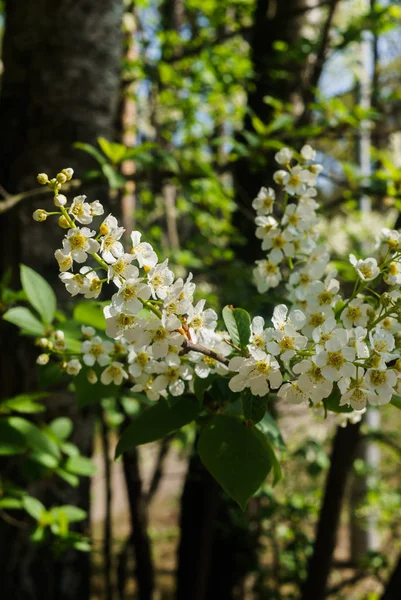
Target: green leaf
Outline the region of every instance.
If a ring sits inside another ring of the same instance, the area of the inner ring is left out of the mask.
[[[117,164],[125,159],[126,151],[127,150],[125,146],[121,144],[117,143],[110,142],[103,137],[99,137],[97,140],[100,147],[103,152],[109,159],[112,163]]]
[[[31,496],[25,496],[22,500],[23,507],[28,514],[33,518],[38,521],[39,521],[44,513],[46,513],[46,509],[44,505],[37,499]]]
[[[396,395],[393,395],[391,400],[391,404],[398,408],[399,409],[401,409],[401,397]]]
[[[235,417],[224,415],[215,415],[202,430],[199,438],[198,447],[199,456],[205,466],[219,483],[229,496],[233,498],[244,511],[250,497],[257,491],[273,467],[272,452],[263,439],[261,439],[262,434],[253,427],[247,427],[243,421]]]
[[[197,399],[193,396],[182,396],[176,404],[170,408],[165,400],[160,400],[155,405],[148,408],[133,418],[131,423],[123,432],[116,449],[116,458],[124,452],[139,445],[151,442],[164,437],[194,420],[198,414],[200,408]]]
[[[205,378],[201,378],[195,375],[194,384],[194,392],[196,397],[201,405],[203,404],[205,392],[208,390],[216,377],[216,374],[212,374]]]
[[[286,450],[286,445],[277,424],[275,420],[269,412],[266,412],[262,420],[258,423],[256,427],[269,439],[273,446],[283,451]]]
[[[353,412],[354,409],[350,406],[346,405],[342,405],[340,406],[339,402],[341,397],[341,393],[337,388],[326,398],[322,400],[327,410],[337,413],[346,413]]]
[[[67,460],[64,466],[65,470],[69,472],[77,475],[88,476],[92,476],[97,470],[95,465],[90,459],[83,456],[70,456]]]
[[[94,327],[96,329],[104,331],[106,328],[106,323],[102,308],[99,303],[88,301],[90,302],[80,302],[76,304],[74,309],[73,316],[74,320],[80,323],[85,325]]]
[[[17,412],[21,413],[32,414],[42,412],[45,410],[45,406],[35,401],[46,397],[50,394],[43,392],[36,392],[38,393],[26,394],[22,394],[12,398],[4,400],[0,405],[0,410],[4,410]]]
[[[0,499],[0,508],[6,509],[8,510],[17,509],[21,509],[23,506],[22,500],[17,498],[9,497],[3,497],[1,498]]]
[[[73,487],[78,487],[79,483],[79,477],[76,475],[68,472],[63,469],[59,468],[55,471],[59,477],[65,481],[70,485]]]
[[[37,310],[41,317],[43,322],[47,324],[52,323],[56,310],[56,296],[52,288],[45,279],[32,269],[22,264],[20,268],[21,283],[24,290],[31,305]]]
[[[13,428],[23,436],[27,447],[28,448],[34,451],[38,451],[49,454],[57,458],[60,458],[60,451],[58,447],[48,435],[32,423],[22,417],[12,416],[5,419],[12,428]]]
[[[263,418],[266,412],[267,405],[267,401],[266,397],[254,396],[248,388],[241,393],[243,412],[245,419],[250,421],[254,424],[259,423]]]
[[[55,419],[49,424],[49,428],[58,440],[64,441],[69,438],[71,434],[73,429],[73,425],[71,419],[64,417],[60,417]]]
[[[50,513],[57,519],[61,517],[66,518],[68,522],[78,522],[86,519],[87,515],[86,511],[78,507],[71,505],[64,505],[53,508]]]
[[[34,451],[29,454],[29,459],[42,466],[48,469],[56,469],[59,463],[58,459],[52,455],[41,451]]]
[[[226,305],[222,312],[223,319],[231,339],[234,344],[244,350],[249,342],[251,321],[250,315],[245,310],[238,308],[233,309]]]
[[[93,146],[89,144],[80,142],[76,142],[73,146],[73,147],[81,150],[87,153],[93,157],[100,165],[104,165],[107,164],[106,157]]]
[[[102,165],[102,171],[108,182],[110,189],[120,189],[125,185],[126,181],[124,177],[117,170],[113,168],[110,164],[106,163],[107,164]]]
[[[15,307],[10,309],[3,314],[3,319],[21,328],[22,331],[35,336],[43,336],[45,332],[45,327],[31,312],[28,308],[22,307]]]
[[[24,436],[12,426],[7,418],[0,418],[0,456],[6,456],[20,454],[24,453],[26,450],[26,445]]]

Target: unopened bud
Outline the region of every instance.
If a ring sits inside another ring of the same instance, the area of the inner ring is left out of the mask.
[[[64,338],[65,336],[63,331],[61,330],[56,330],[54,333],[54,339],[57,340],[64,340]]]
[[[33,215],[33,219],[38,222],[42,222],[46,220],[48,215],[47,211],[43,209],[38,209],[34,211]]]
[[[49,355],[47,354],[42,354],[37,357],[36,362],[38,365],[42,366],[46,365],[49,361]]]
[[[58,183],[63,184],[67,181],[67,178],[65,174],[61,172],[57,174],[56,178]]]
[[[70,225],[69,225],[68,221],[64,215],[61,215],[58,220],[58,224],[61,228],[65,229],[69,229]]]
[[[87,376],[88,382],[92,384],[96,384],[98,380],[98,378],[94,370],[93,371],[92,369],[88,371]]]
[[[49,342],[48,338],[42,337],[44,338],[38,338],[35,342],[36,345],[44,349],[49,347]]]
[[[401,372],[401,358],[397,359],[397,360],[395,364],[395,369],[399,372]]]
[[[37,180],[39,184],[44,185],[48,183],[49,179],[48,180],[48,175],[45,173],[39,173],[37,176]]]
[[[63,173],[66,177],[66,178],[68,181],[72,179],[74,172],[75,171],[71,168],[66,168],[61,171],[61,173]]]
[[[104,223],[102,223],[99,228],[99,232],[103,235],[106,235],[109,231],[109,230],[108,226]]]
[[[64,206],[67,204],[67,200],[66,196],[62,194],[59,194],[54,197],[54,205],[59,208],[62,206]]]
[[[384,292],[381,296],[380,301],[381,299],[381,303],[383,306],[387,306],[393,303],[393,300],[391,296],[388,292]]]

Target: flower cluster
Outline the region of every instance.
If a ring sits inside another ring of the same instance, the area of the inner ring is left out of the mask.
[[[56,332],[46,349],[62,355],[67,373],[77,374],[84,365],[89,368],[88,378],[93,384],[99,377],[103,384],[130,382],[133,391],[145,393],[151,401],[170,395],[178,396],[191,389],[194,377],[206,378],[213,373],[228,378],[231,391],[240,393],[247,388],[255,396],[263,396],[274,390],[280,398],[318,408],[329,398],[337,398],[339,406],[345,405],[362,412],[368,404],[376,405],[389,403],[393,394],[401,393],[401,234],[393,230],[383,229],[372,256],[358,258],[351,254],[349,259],[354,272],[355,286],[348,298],[342,296],[336,272],[330,266],[330,256],[320,239],[316,180],[323,167],[315,162],[315,150],[305,145],[296,161],[291,150],[285,148],[275,155],[280,168],[273,178],[279,189],[262,188],[253,203],[256,213],[256,234],[268,256],[257,262],[254,274],[258,291],[262,294],[282,283],[287,302],[275,307],[270,325],[260,316],[252,320],[249,342],[245,348],[239,349],[226,331],[217,331],[218,317],[214,310],[205,307],[205,300],[194,302],[195,286],[190,273],[185,280],[175,277],[167,261],[160,263],[151,245],[141,241],[140,231],[131,232],[129,251],[125,251],[122,241],[125,232],[113,215],[107,215],[96,229],[91,229],[93,219],[104,214],[100,201],[87,202],[85,196],[78,196],[69,204],[59,187],[73,175],[67,168],[51,181],[42,173],[37,180],[53,189],[60,226],[67,230],[61,248],[55,251],[61,278],[71,296],[80,294],[87,298],[98,298],[104,284],[111,284],[115,290],[105,310],[107,341],[92,328],[84,326],[81,352],[73,357],[66,355],[62,332]],[[50,213],[40,209],[34,212],[35,220],[44,221]],[[45,352],[37,360],[43,365],[49,357]]]

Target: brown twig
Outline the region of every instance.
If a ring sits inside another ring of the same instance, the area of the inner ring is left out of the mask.
[[[184,355],[192,351],[197,352],[214,359],[226,366],[229,364],[229,359],[220,354],[217,353],[199,344],[196,344],[187,340],[183,343],[183,349],[180,353],[180,355]]]

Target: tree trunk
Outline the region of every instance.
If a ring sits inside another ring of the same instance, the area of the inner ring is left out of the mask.
[[[111,137],[120,76],[122,0],[57,0],[38,0],[32,3],[21,0],[6,0],[6,26],[2,57],[4,64],[0,102],[0,129],[2,136],[0,151],[0,183],[8,193],[15,193],[35,187],[35,174],[45,172],[52,176],[65,167],[72,167],[80,174],[93,165],[93,159],[72,147],[74,142],[79,141],[95,144],[98,136]],[[47,547],[39,548],[31,546],[25,533],[0,523],[1,590],[3,598],[43,600],[72,600],[89,598],[89,555],[72,552],[57,560]],[[38,270],[52,282],[56,282],[57,266],[53,258],[54,250],[61,245],[62,232],[55,223],[37,224],[31,218],[34,207],[50,208],[51,198],[39,201],[28,200],[0,216],[0,272],[13,268],[13,285],[18,285],[18,264],[23,262]],[[34,356],[26,356],[29,342],[23,343],[11,325],[0,321],[0,337],[8,342],[0,348],[0,397],[35,388]],[[73,398],[66,395],[63,406],[55,407],[53,416],[70,413],[75,425],[74,436],[83,454],[90,455],[92,450],[93,416],[91,411],[78,412]],[[59,481],[48,481],[43,496],[54,505],[67,496],[68,502],[89,510],[89,480],[85,479],[78,489],[69,488]]]
[[[319,517],[313,553],[308,565],[308,575],[303,590],[302,600],[324,600],[334,552],[336,543],[341,511],[347,479],[351,469],[356,450],[360,437],[360,423],[353,425],[348,424],[345,428],[338,427],[334,438],[329,471],[327,477],[324,497]]]

